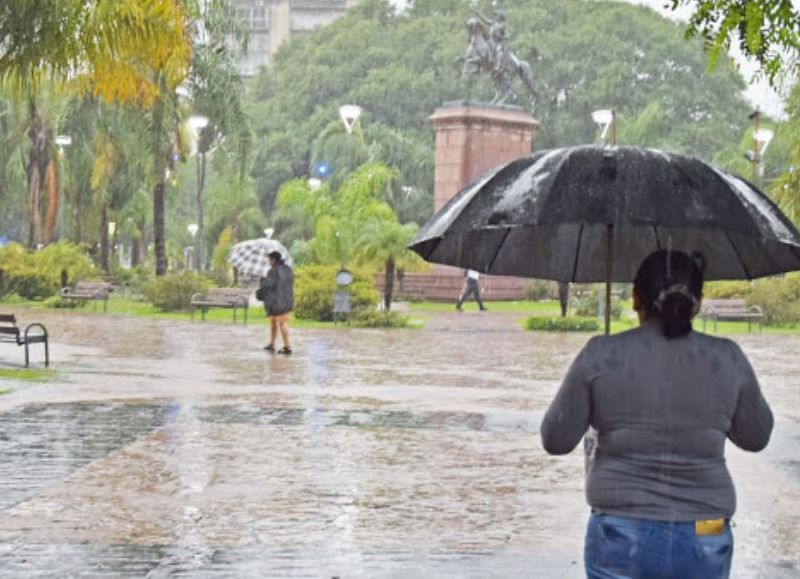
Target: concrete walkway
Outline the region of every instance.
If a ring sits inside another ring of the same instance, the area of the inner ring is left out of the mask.
[[[578,453],[556,459],[544,455],[538,439],[538,422],[569,362],[588,337],[523,333],[513,315],[495,314],[434,314],[423,331],[324,330],[296,332],[295,355],[289,359],[264,353],[264,328],[119,317],[35,312],[48,324],[54,337],[55,382],[17,387],[0,401],[0,577],[48,576],[115,577],[581,577],[582,536],[588,512],[583,499],[582,458]],[[740,494],[734,577],[800,577],[800,383],[800,336],[752,335],[739,339],[762,377],[765,393],[779,415],[775,439],[768,452],[752,456],[731,448],[728,459]],[[4,367],[20,363],[22,354],[9,347],[0,350]]]

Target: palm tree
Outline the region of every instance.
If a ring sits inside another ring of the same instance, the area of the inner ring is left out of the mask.
[[[206,224],[204,192],[206,187],[207,157],[212,150],[229,158],[229,165],[238,166],[239,179],[242,185],[247,171],[246,165],[251,147],[251,135],[244,107],[244,85],[235,63],[237,47],[246,48],[247,35],[233,6],[224,0],[216,0],[193,5],[192,15],[201,31],[195,38],[192,54],[191,68],[187,83],[193,99],[194,112],[208,118],[208,124],[199,131],[196,158],[196,175],[197,183],[196,198],[198,231],[197,238],[200,269],[204,269],[208,258],[206,246]]]
[[[360,237],[360,253],[357,261],[364,263],[381,264],[384,270],[385,282],[384,300],[385,310],[390,311],[394,290],[394,281],[397,268],[410,269],[417,267],[422,263],[420,258],[415,254],[407,249],[418,229],[416,224],[401,224],[396,219],[378,219],[368,222]]]
[[[31,243],[40,239],[39,198],[49,145],[47,124],[40,114],[39,105],[43,87],[51,83],[59,89],[88,94],[108,102],[133,103],[146,108],[154,107],[185,78],[190,54],[189,33],[182,4],[177,0],[65,0],[55,3],[45,0],[5,0],[0,6],[0,31],[4,52],[0,59],[0,83],[14,87],[18,97],[28,103],[30,151],[28,166],[29,202],[31,209]],[[163,197],[161,201],[162,251],[163,247]],[[160,182],[163,196],[163,176],[156,175],[156,182]],[[159,214],[159,204],[156,200],[153,213]],[[156,124],[154,131],[159,134],[161,127]],[[157,147],[156,156],[163,152]]]

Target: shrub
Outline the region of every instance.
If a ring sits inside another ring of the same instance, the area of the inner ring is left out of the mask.
[[[62,273],[69,283],[92,277],[96,271],[83,246],[62,241],[45,247],[41,250],[30,252],[18,244],[13,243],[0,250],[0,269],[3,273],[0,283],[0,294],[15,293],[26,299],[41,299],[54,295],[62,285]]]
[[[782,277],[770,278],[757,281],[754,285],[748,298],[748,304],[757,305],[763,309],[765,316],[765,322],[769,324],[787,324],[800,322],[800,273],[792,273]]]
[[[88,302],[84,300],[71,300],[62,298],[59,294],[46,299],[42,304],[44,307],[56,309],[71,309],[85,306]]]
[[[18,269],[12,274],[8,276],[6,289],[10,292],[14,293],[27,300],[40,300],[51,296],[58,291],[58,284],[47,276],[31,268]]]
[[[379,311],[372,309],[366,309],[358,312],[352,317],[352,324],[357,327],[370,328],[398,328],[407,327],[409,322],[410,317],[396,312]]]
[[[165,311],[172,311],[189,309],[192,296],[198,293],[205,293],[212,285],[208,278],[191,271],[184,271],[180,273],[157,277],[143,287],[143,296],[156,307]]]
[[[705,284],[703,292],[704,298],[709,299],[747,299],[752,291],[752,284],[748,281],[719,281]]]
[[[295,273],[295,302],[294,313],[298,319],[303,319],[321,321],[331,321],[333,317],[333,297],[337,288],[335,276],[339,268],[335,266],[321,265],[313,265],[296,268]],[[348,289],[351,294],[351,305],[354,312],[361,310],[374,308],[378,303],[380,296],[374,285],[373,276],[368,273],[360,271],[353,271],[354,280]]]
[[[542,280],[535,280],[528,283],[525,289],[525,295],[527,300],[534,301],[539,301],[553,299],[557,297],[553,282]]]
[[[530,317],[525,320],[524,325],[525,329],[529,331],[564,332],[595,332],[600,330],[600,324],[595,318],[563,317]]]
[[[593,317],[598,315],[598,313],[604,311],[605,305],[605,287],[601,288],[596,286],[587,294],[578,300],[575,309],[576,316],[585,317]],[[612,296],[611,307],[611,319],[619,319],[622,315],[624,306],[620,299]]]

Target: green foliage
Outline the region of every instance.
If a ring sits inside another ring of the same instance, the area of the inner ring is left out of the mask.
[[[189,310],[192,295],[205,293],[212,285],[209,279],[192,271],[182,271],[184,272],[157,277],[143,287],[143,296],[155,306],[164,311]]]
[[[577,301],[575,308],[576,315],[587,317],[598,316],[598,312],[603,312],[605,308],[605,287],[595,286],[592,290]],[[621,318],[624,307],[623,302],[618,298],[612,295],[611,306],[611,318],[616,320]]]
[[[42,299],[53,295],[61,288],[62,272],[66,273],[67,279],[70,283],[91,277],[97,273],[90,258],[86,255],[84,247],[66,242],[60,242],[36,251],[28,251],[18,244],[10,244],[0,250],[0,294],[15,293],[26,299]]]
[[[400,328],[407,327],[410,319],[409,316],[390,311],[380,311],[373,309],[367,309],[357,312],[352,318],[352,324],[357,327],[368,328]]]
[[[571,317],[528,317],[524,323],[524,328],[529,331],[562,332],[595,332],[600,330],[600,323],[595,319],[591,318]]]
[[[525,290],[526,299],[530,301],[539,301],[553,299],[556,294],[556,290],[553,282],[542,280],[535,280],[528,283]]]
[[[279,196],[280,215],[286,220],[303,224],[303,236],[312,237],[309,243],[313,259],[317,263],[336,264],[342,267],[354,262],[373,264],[383,262],[390,257],[407,260],[410,266],[415,259],[404,249],[416,230],[416,225],[400,225],[392,208],[381,199],[396,173],[391,168],[378,164],[368,164],[362,166],[347,176],[335,190],[326,183],[314,190],[304,178],[290,181],[281,188]],[[286,235],[281,235],[283,240],[289,242]]]
[[[352,166],[350,153],[359,161],[379,162],[399,168],[387,199],[403,221],[421,222],[431,214],[433,182],[433,130],[425,121],[442,102],[460,98],[460,71],[455,62],[466,50],[465,22],[473,4],[467,0],[417,1],[405,14],[395,14],[387,1],[364,2],[339,20],[283,47],[276,55],[274,65],[255,80],[251,113],[257,134],[255,178],[262,209],[272,208],[279,186],[290,177],[308,177],[310,160],[324,158],[335,166]],[[685,42],[680,25],[663,18],[649,9],[615,2],[572,0],[506,0],[503,4],[512,33],[511,48],[530,63],[539,96],[534,113],[543,127],[535,139],[537,148],[584,143],[597,139],[597,129],[589,114],[600,106],[614,107],[620,116],[620,142],[661,146],[710,160],[716,152],[739,139],[749,111],[740,94],[745,84],[732,67],[721,67],[713,74],[706,74],[706,59],[700,42]],[[337,106],[350,101],[362,105],[361,133],[349,141],[338,122]],[[484,99],[492,95],[488,81],[479,82],[473,98]],[[413,193],[408,199],[400,189]],[[637,125],[628,133],[627,124]]]
[[[85,306],[88,302],[84,300],[73,300],[62,298],[59,294],[45,299],[42,303],[43,307],[54,309],[72,309]]]
[[[717,281],[704,284],[703,295],[704,299],[747,299],[752,292],[752,284],[748,281]]]
[[[683,0],[671,0],[671,8],[690,5],[693,9],[686,33],[688,37],[699,36],[703,38],[708,49],[710,65],[714,66],[721,56],[727,54],[733,43],[738,41],[738,48],[744,55],[760,64],[772,84],[779,84],[781,73],[786,72],[784,63],[796,61],[800,54],[800,8],[790,0]]]
[[[748,299],[749,305],[758,305],[764,310],[766,324],[783,324],[800,322],[800,273],[795,272],[782,277],[770,278],[756,281]]]
[[[39,300],[51,296],[58,291],[58,287],[44,274],[32,269],[25,269],[23,270],[17,270],[14,274],[9,276],[7,290],[14,293],[27,300]]]
[[[334,294],[337,289],[335,277],[339,268],[335,265],[315,265],[295,268],[295,301],[294,312],[298,319],[321,321],[331,321],[333,317],[333,302]],[[354,313],[363,310],[374,309],[379,300],[379,295],[374,286],[374,279],[369,273],[357,270],[353,271],[354,281],[348,288],[351,293],[351,303]]]

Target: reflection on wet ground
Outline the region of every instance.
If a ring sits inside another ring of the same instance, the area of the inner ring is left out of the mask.
[[[580,577],[582,536],[588,512],[582,496],[582,459],[578,454],[556,459],[545,456],[538,443],[538,422],[565,369],[587,336],[525,334],[511,315],[435,315],[422,331],[298,331],[295,356],[289,359],[266,355],[261,349],[264,327],[180,323],[115,317],[49,315],[58,381],[16,389],[0,401],[0,576],[133,576],[490,577]],[[739,338],[763,378],[765,392],[777,410],[778,424],[772,446],[760,456],[729,450],[729,462],[740,492],[734,577],[800,577],[800,522],[795,514],[800,495],[800,423],[797,350],[800,337],[753,335]]]

